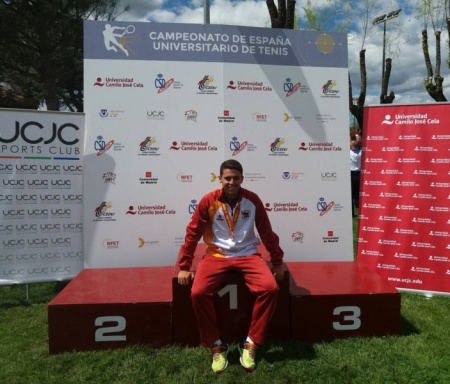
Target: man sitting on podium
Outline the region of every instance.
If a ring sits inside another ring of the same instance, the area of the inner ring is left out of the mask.
[[[283,268],[283,252],[279,244],[279,238],[273,231],[265,207],[256,193],[240,187],[244,179],[242,166],[237,160],[228,160],[221,164],[219,177],[222,188],[207,193],[200,201],[186,229],[185,242],[182,247],[179,265],[178,282],[182,285],[188,285],[193,281],[191,292],[192,305],[198,323],[201,345],[210,348],[212,355],[212,370],[216,373],[222,373],[228,365],[227,355],[229,350],[228,345],[220,337],[214,303],[214,297],[223,282],[227,271],[237,271],[241,273],[248,288],[256,297],[252,313],[248,336],[238,347],[241,355],[240,363],[247,371],[255,370],[255,360],[257,348],[264,343],[268,324],[275,307],[279,288],[276,281],[281,281],[284,275]],[[202,236],[207,247],[206,252],[199,264],[195,273],[190,270],[198,242]],[[270,255],[273,271],[271,271],[266,262],[257,251],[260,241],[255,232],[255,227],[263,243]]]

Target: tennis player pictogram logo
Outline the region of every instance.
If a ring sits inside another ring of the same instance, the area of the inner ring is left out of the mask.
[[[110,51],[118,52],[118,48],[120,50],[128,57],[130,48],[128,38],[127,40],[126,35],[135,33],[135,28],[132,24],[125,27],[112,26],[111,24],[106,24],[103,31],[104,43],[107,50]]]

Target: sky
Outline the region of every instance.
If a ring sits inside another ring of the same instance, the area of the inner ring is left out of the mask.
[[[393,104],[435,103],[424,87],[423,80],[427,74],[422,50],[421,31],[426,27],[415,6],[418,0],[362,0],[351,2],[351,0],[314,0],[310,2],[315,6],[330,5],[332,10],[323,16],[324,30],[335,31],[339,20],[344,20],[340,14],[351,4],[351,26],[347,28],[349,72],[351,77],[354,98],[360,94],[359,52],[363,47],[366,51],[366,67],[368,82],[367,96],[365,105],[378,105],[381,89],[383,46],[383,23],[373,26],[372,21],[377,17],[398,9],[402,10],[397,18],[386,21],[385,57],[392,57],[392,69],[388,92],[394,91],[396,97]],[[137,21],[157,23],[183,23],[204,24],[204,0],[119,0],[119,6],[130,5],[130,10],[120,16],[117,20],[126,21]],[[209,16],[211,24],[220,24],[259,27],[270,27],[270,18],[265,0],[209,0],[210,9]],[[450,101],[450,71],[446,63],[448,52],[448,33],[443,29],[441,40],[441,50],[442,54],[441,75],[444,79],[444,94]],[[296,15],[299,19],[301,26],[307,24],[304,9],[308,0],[296,0]],[[435,62],[435,42],[433,30],[429,27],[428,31],[431,60],[434,68]],[[367,34],[364,34],[364,20],[368,20]],[[367,11],[366,3],[376,3]]]

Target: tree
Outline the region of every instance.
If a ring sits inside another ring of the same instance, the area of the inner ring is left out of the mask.
[[[277,28],[294,29],[295,17],[295,8],[296,0],[278,0],[278,9],[273,0],[265,0],[268,8],[272,28]]]
[[[367,85],[367,77],[365,59],[365,49],[361,49],[359,53],[360,73],[360,80],[361,84],[360,89],[360,93],[358,97],[353,98],[352,84],[350,74],[349,75],[349,108],[350,112],[356,120],[358,124],[361,136],[363,133],[363,114],[366,95]]]
[[[424,85],[429,95],[437,102],[447,101],[443,91],[443,85],[444,79],[441,75],[441,32],[444,26],[448,26],[450,22],[448,16],[449,4],[449,0],[422,0],[420,11],[420,16],[423,17],[424,23],[424,28],[422,31],[422,49],[424,57],[427,75],[424,79]],[[434,70],[431,62],[428,39],[428,28],[430,24],[434,32],[435,40],[435,65]]]
[[[353,97],[352,82],[349,74],[349,110],[357,122],[362,134],[363,128],[363,114],[367,88],[367,77],[364,45],[368,37],[370,17],[377,3],[377,0],[351,1],[341,2],[339,8],[331,1],[328,0],[320,5],[313,5],[313,1],[309,0],[303,8],[307,20],[303,24],[308,30],[323,30],[331,26],[334,30],[347,31],[349,24],[353,22],[356,14],[362,18],[361,49],[359,53],[360,71],[360,92],[358,97]],[[292,28],[293,24],[291,20],[295,19],[295,1],[287,0],[278,0],[278,9],[273,0],[267,0],[266,2],[269,12],[272,28]],[[385,93],[386,95],[391,71],[391,59],[388,57],[385,76],[382,89],[386,89]],[[385,96],[383,101],[393,100],[395,96],[392,91],[389,96]],[[340,20],[339,25],[336,20]]]
[[[366,41],[370,38],[369,34],[370,30],[370,22],[373,18],[373,14],[377,5],[377,0],[365,0],[363,3],[362,1],[354,3],[355,13],[361,15],[361,23],[362,27],[361,40],[361,49],[359,53],[360,73],[360,92],[359,97],[355,98],[352,95],[352,85],[350,75],[349,76],[349,110],[358,122],[361,134],[363,133],[364,107],[367,89],[367,79],[365,55],[365,48]],[[387,57],[382,65],[385,66],[381,83],[380,104],[391,104],[395,98],[395,94],[392,90],[388,95],[389,82],[392,69],[392,57]],[[386,39],[383,42],[383,50],[385,47]],[[378,25],[374,21],[371,26]],[[398,36],[395,41],[399,41]],[[401,35],[401,30],[398,34]]]
[[[91,18],[95,19],[112,18],[115,13],[117,0],[0,0],[0,69],[3,81],[9,84],[20,93],[29,95],[38,102],[45,100],[48,110],[59,110],[64,107],[74,111],[83,111],[83,20]]]
[[[0,85],[0,106],[7,108],[33,109],[37,109],[39,106],[39,100],[37,100],[31,96],[26,94],[22,92],[18,92],[12,88],[6,85]]]

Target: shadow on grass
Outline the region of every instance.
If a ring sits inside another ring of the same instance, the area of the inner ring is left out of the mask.
[[[61,292],[70,281],[53,281],[55,282],[27,284],[14,284],[7,286],[0,286],[0,309],[6,309],[16,307],[26,307],[35,304],[42,304],[47,303],[53,299],[59,292]]]
[[[267,342],[261,349],[265,359],[270,363],[274,363],[279,361],[294,360],[314,360],[316,357],[316,353],[313,347],[313,344],[297,341],[292,340],[287,342],[276,342],[278,341]]]
[[[401,316],[400,329],[400,336],[410,336],[420,334],[420,331],[407,319],[403,316]]]

